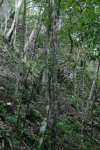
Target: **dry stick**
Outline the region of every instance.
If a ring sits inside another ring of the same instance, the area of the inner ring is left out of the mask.
[[[87,123],[88,118],[90,118],[91,114],[91,109],[93,106],[94,101],[92,100],[95,89],[96,85],[96,83],[98,76],[100,64],[100,61],[98,60],[97,59],[97,64],[94,77],[91,88],[88,99],[88,101],[84,114],[85,112],[85,117],[83,121],[84,126],[83,129],[84,130],[86,126],[85,126]]]
[[[84,119],[82,121],[82,128],[81,132],[83,135],[84,137],[84,131],[86,128],[87,121],[88,117],[92,114],[89,113],[91,113],[90,109],[92,109],[94,101],[92,101],[92,98],[95,90],[96,82],[98,75],[100,65],[100,61],[98,60],[97,59],[97,64],[95,72],[94,79],[92,83],[91,89],[89,94],[88,101],[86,108],[84,112]],[[82,144],[83,142],[83,137],[82,139]]]
[[[74,45],[73,40],[71,33],[72,28],[71,25],[68,31],[68,34],[70,42],[70,54],[72,54]],[[72,24],[72,20],[70,15],[70,20],[69,18],[70,24]]]
[[[89,105],[88,108],[88,113],[90,113],[89,116],[91,117],[91,122],[92,120],[91,126],[91,130],[92,130],[93,124],[93,110],[95,103],[95,97],[94,99],[93,96],[95,90],[96,84],[96,79],[97,81],[99,71],[100,63],[99,61],[97,61],[97,65],[94,79],[92,85],[89,97],[88,101],[89,100],[91,102],[90,105],[90,112],[89,111]],[[92,135],[92,131],[91,132],[91,137]],[[93,98],[93,100],[91,99]],[[92,100],[92,103],[91,101]]]
[[[98,75],[100,65],[100,61],[98,60],[97,59],[97,64],[95,74],[94,76],[94,80],[93,80],[90,92],[88,99],[87,110],[87,115],[89,112],[89,107],[91,110],[91,105],[93,101],[92,100],[92,99],[94,92],[96,84],[96,82]],[[90,108],[89,106],[90,104]]]

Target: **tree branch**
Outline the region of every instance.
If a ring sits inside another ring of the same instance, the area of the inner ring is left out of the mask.
[[[4,0],[1,0],[0,4],[0,8],[2,5]]]

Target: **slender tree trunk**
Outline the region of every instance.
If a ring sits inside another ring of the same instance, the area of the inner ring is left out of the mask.
[[[6,35],[6,39],[10,41],[12,36],[13,35],[17,25],[18,21],[19,14],[23,1],[24,0],[16,0],[15,5],[15,15],[13,21],[9,30]]]
[[[20,94],[19,99],[18,103],[19,103],[17,115],[17,127],[19,127],[20,122],[21,118],[21,114],[19,113],[21,113],[22,105],[22,101],[24,93],[25,88],[23,84],[23,83],[27,81],[28,75],[29,73],[26,74],[26,76],[24,76],[25,69],[24,68],[24,64],[20,64],[18,65],[22,65],[22,70],[21,83],[19,80],[18,91],[18,95],[20,92],[21,96]],[[23,11],[22,26],[23,29],[22,30],[23,33],[21,37],[21,42],[19,42],[21,51],[20,56],[21,54],[23,58],[24,49],[25,41],[26,26],[26,0],[24,0],[23,3]],[[18,32],[17,34],[19,34]]]
[[[32,32],[30,33],[30,35],[24,47],[24,57],[26,61],[26,56],[27,54],[31,53],[32,56],[32,53],[35,53],[36,40],[37,41],[40,32],[41,30],[41,26],[42,26],[42,16],[38,19],[38,21],[37,21],[37,26],[36,26],[36,29],[33,29]],[[29,49],[32,42],[32,51],[31,52],[29,52]],[[39,13],[41,15],[41,11],[42,9],[41,8]],[[42,7],[41,7],[42,8]]]
[[[58,1],[56,0],[49,0],[48,3],[48,7],[49,23],[48,31],[49,37],[49,44],[50,56],[50,60],[49,75],[49,79],[48,77],[49,81],[49,120],[48,124],[51,130],[51,134],[50,137],[51,135],[50,143],[51,141],[49,148],[51,150],[55,150],[56,148],[56,129],[57,113],[57,57],[56,59],[58,49],[57,38],[57,26],[59,14]]]

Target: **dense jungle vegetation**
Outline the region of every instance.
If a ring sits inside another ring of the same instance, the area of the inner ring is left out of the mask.
[[[0,0],[0,150],[100,150],[100,0]]]

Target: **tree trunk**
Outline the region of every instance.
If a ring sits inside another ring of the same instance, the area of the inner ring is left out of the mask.
[[[54,0],[49,0],[48,5],[49,24],[48,28],[49,42],[50,58],[49,76],[48,78],[49,80],[49,119],[48,126],[50,127],[51,133],[50,138],[51,136],[50,143],[51,141],[49,149],[51,150],[55,150],[56,144],[56,129],[57,113],[57,57],[56,59],[58,49],[57,38],[57,25],[59,16],[59,12],[58,1]]]

